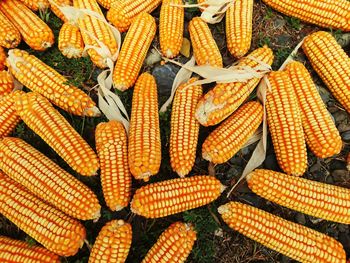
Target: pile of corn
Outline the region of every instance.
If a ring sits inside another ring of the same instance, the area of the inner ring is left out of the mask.
[[[301,62],[291,61],[283,70],[269,72],[264,79],[269,85],[265,106],[257,100],[247,100],[263,78],[254,77],[245,82],[217,83],[214,88],[203,94],[202,86],[195,83],[199,78],[194,77],[181,84],[176,91],[171,110],[170,165],[179,178],[146,184],[138,189],[132,189],[132,181],[141,180],[148,181],[159,173],[162,160],[162,149],[159,122],[157,86],[155,78],[147,72],[140,74],[147,53],[156,35],[157,23],[151,13],[160,6],[159,31],[159,44],[162,55],[170,59],[179,56],[183,41],[185,8],[180,0],[35,0],[1,0],[0,8],[0,213],[43,246],[30,246],[24,242],[0,235],[0,262],[60,262],[60,257],[74,256],[84,244],[89,233],[80,220],[99,220],[101,213],[101,201],[91,189],[35,148],[35,142],[28,143],[19,138],[10,137],[16,126],[22,121],[62,158],[72,170],[83,176],[100,176],[105,205],[112,211],[127,209],[137,215],[154,219],[168,216],[206,205],[218,199],[226,188],[214,176],[206,175],[189,176],[195,163],[200,125],[207,126],[218,125],[202,144],[202,158],[216,164],[226,163],[241,149],[264,121],[264,111],[266,106],[267,121],[278,163],[284,173],[258,168],[246,177],[249,188],[258,195],[279,205],[322,219],[350,225],[350,190],[302,178],[307,168],[307,147],[318,158],[332,157],[341,151],[343,144],[338,131],[306,67]],[[47,12],[48,8],[64,22],[57,41],[59,50],[68,58],[79,58],[87,54],[98,68],[108,68],[113,61],[113,88],[123,91],[133,87],[130,129],[126,129],[121,122],[114,120],[99,123],[95,130],[95,151],[61,114],[56,107],[76,116],[87,117],[100,117],[101,113],[95,102],[84,91],[68,83],[67,78],[28,52],[17,48],[22,39],[32,50],[45,51],[55,43],[53,31],[35,12]],[[218,212],[229,227],[266,246],[301,262],[346,262],[346,254],[341,244],[329,236],[245,204],[232,201],[219,207]],[[330,33],[319,31],[305,37],[302,48],[314,69],[346,111],[350,112],[350,59]],[[253,0],[237,0],[229,3],[226,13],[226,30],[227,48],[238,61],[238,66],[253,69],[259,65],[272,65],[274,57],[272,50],[266,45],[249,53],[252,35]],[[343,0],[296,1],[284,0],[263,0],[266,4],[283,13],[323,27],[350,31],[350,2]],[[114,219],[103,226],[92,247],[89,262],[125,262],[132,244],[132,216],[127,222],[120,218]],[[197,232],[193,226],[184,222],[174,222],[165,230],[141,262],[185,262],[195,244]],[[223,68],[223,59],[207,23],[200,17],[195,17],[187,24],[196,64]],[[69,6],[75,10],[86,10],[74,19],[64,11]],[[119,50],[116,31],[127,33]],[[207,1],[200,1],[205,14]],[[105,17],[99,5],[108,10]],[[24,91],[17,87],[18,82],[25,86]]]

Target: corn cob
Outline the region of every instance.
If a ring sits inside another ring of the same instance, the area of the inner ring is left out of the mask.
[[[20,121],[20,117],[17,114],[15,105],[14,98],[20,94],[24,94],[23,93],[22,91],[16,91],[9,94],[2,96],[0,96],[0,139],[4,137],[9,135]]]
[[[298,18],[306,22],[318,25],[324,27],[329,28],[340,29],[344,31],[350,31],[350,3],[346,0],[315,0],[305,1],[297,0],[299,1],[281,0],[263,0],[265,3],[278,11],[284,14]]]
[[[139,14],[144,13],[150,13],[154,10],[161,4],[162,0],[118,0],[113,2],[110,9],[107,13],[107,18],[120,32],[124,32],[128,30],[131,25],[133,21]]]
[[[299,106],[293,90],[293,85],[288,73],[279,71],[277,72],[271,72],[268,77],[268,79],[271,85],[271,90],[267,95],[267,102],[266,106],[267,110],[267,120],[278,162],[283,171],[289,174],[299,176],[303,175],[307,167],[307,153]]]
[[[131,246],[132,238],[132,228],[130,224],[126,223],[122,220],[114,220],[107,223],[101,230],[96,240],[91,252],[88,263],[112,262],[119,263],[124,263],[128,255]]]
[[[151,44],[156,33],[156,26],[155,19],[150,15],[146,13],[143,13],[135,18],[126,36],[119,55],[113,74],[113,82],[115,87],[119,90],[123,91],[131,87],[135,84],[148,50]]]
[[[174,179],[151,184],[142,187],[138,189],[133,197],[131,204],[131,210],[132,212],[147,218],[158,218],[179,213],[202,206],[210,203],[217,199],[225,188],[215,177],[209,176],[195,176],[191,177]]]
[[[106,9],[110,9],[113,3],[117,1],[120,1],[118,0],[97,0],[97,1],[102,7]]]
[[[206,65],[208,64],[212,66],[221,67],[223,66],[222,58],[219,49],[207,24],[199,17],[194,17],[189,24],[189,31],[194,54],[196,61],[197,65]]]
[[[180,177],[184,177],[191,171],[195,161],[199,131],[200,126],[195,117],[195,109],[198,102],[202,95],[202,88],[200,85],[188,87],[187,86],[197,80],[197,78],[191,78],[188,82],[181,85],[177,90],[174,98],[171,115],[170,153],[170,160],[172,168]]]
[[[341,244],[334,239],[312,229],[306,227],[286,220],[251,206],[236,202],[231,202],[219,207],[218,211],[221,215],[224,221],[233,229],[257,242],[262,244],[267,247],[285,255],[297,261],[310,263],[321,262],[327,262],[332,263],[341,262],[345,262],[346,258],[345,252]]]
[[[218,124],[232,114],[250,95],[258,84],[260,80],[259,78],[253,78],[244,83],[240,82],[226,83],[219,83],[211,90],[206,93],[199,102],[197,106],[196,115],[197,120],[204,126],[210,126]],[[259,66],[258,62],[249,57],[253,57],[269,65],[271,65],[273,61],[273,54],[271,49],[266,46],[254,50],[248,57],[242,58],[238,64],[238,66],[249,66],[253,68]]]
[[[21,37],[20,33],[17,29],[8,19],[0,10],[0,29],[1,27],[0,34],[0,46],[2,46],[6,48],[14,48],[19,45],[21,41]]]
[[[7,57],[4,49],[0,46],[0,71],[4,70],[5,68],[6,57]]]
[[[22,140],[17,138],[6,137],[0,143],[0,169],[8,175],[9,177],[22,185],[35,195],[59,209],[68,215],[78,219],[84,220],[97,219],[100,217],[100,211],[101,207],[95,194],[86,186],[74,177],[68,173],[40,152]],[[55,175],[54,179],[51,175]]]
[[[96,146],[100,162],[101,172],[101,182],[105,201],[108,207],[113,211],[118,211],[128,206],[131,194],[131,174],[129,170],[127,146],[127,136],[123,124],[117,121],[111,121],[107,123],[100,123],[96,128],[96,132],[95,136],[96,140]]]
[[[182,44],[183,40],[184,26],[184,8],[177,6],[172,6],[172,4],[182,5],[182,0],[163,0],[160,14],[159,29],[159,39],[161,48],[163,55],[169,58],[175,57],[179,54]]]
[[[0,97],[4,95],[6,95],[10,93],[14,88],[14,80],[10,73],[6,71],[0,71]]]
[[[97,156],[87,143],[73,128],[68,122],[45,98],[38,94],[32,92],[19,95],[14,98],[17,112],[26,125],[36,133],[51,147],[52,147],[61,158],[66,161],[69,166],[80,174],[87,176],[95,175],[99,167]]]
[[[72,6],[72,0],[50,0],[51,3],[50,8],[53,13],[64,22],[68,22],[68,20],[63,13],[59,10],[58,5],[59,7],[68,6]]]
[[[303,49],[315,70],[330,90],[334,96],[343,106],[350,113],[350,59],[332,35],[326,32],[320,31],[307,36],[303,44]]]
[[[160,236],[157,241],[149,251],[146,256],[141,263],[184,263],[191,252],[193,246],[196,239],[196,233],[192,226],[188,224],[180,222],[175,222],[168,227]]]
[[[22,3],[16,0],[4,0],[0,2],[0,11],[4,13],[9,20],[11,21],[21,34],[25,42],[34,50],[43,51],[52,46],[54,42],[54,35],[51,29],[35,14]]]
[[[29,8],[34,11],[39,11],[37,10],[44,11],[48,9],[50,5],[48,0],[20,0],[20,2],[21,2]]]
[[[270,201],[297,211],[316,217],[344,224],[350,224],[350,201],[348,197],[350,196],[350,190],[345,188],[335,186],[309,180],[302,178],[297,178],[281,173],[268,170],[258,169],[248,175],[247,180],[249,188],[255,193]]]
[[[60,263],[59,256],[39,246],[32,246],[25,242],[17,240],[2,236],[0,236],[0,261],[3,263],[12,263],[16,262],[35,263]]]
[[[68,80],[53,69],[34,56],[22,50],[15,49],[8,51],[9,55],[7,59],[7,63],[10,71],[20,82],[30,89],[44,96],[57,106],[75,115],[92,117],[99,116],[100,112],[90,97],[81,90],[71,85],[67,84]]]
[[[230,52],[234,57],[239,58],[243,57],[249,50],[251,45],[252,33],[253,7],[253,0],[236,0],[228,9],[226,13],[226,35],[227,47]]]
[[[204,159],[214,163],[215,164],[220,164],[226,162],[234,156],[243,146],[259,127],[263,120],[263,107],[258,101],[252,101],[243,105],[208,136],[204,142],[202,148],[202,155]]]
[[[84,42],[80,31],[78,26],[68,22],[67,22],[65,23],[64,23],[60,30],[58,41],[58,47],[62,54],[67,57],[70,58],[79,58],[83,56],[84,48]]]
[[[296,94],[299,105],[306,142],[312,151],[317,157],[324,158],[330,157],[340,152],[342,148],[342,140],[338,131],[325,105],[322,100],[312,79],[309,73],[303,64],[299,62],[292,62],[287,65],[286,69],[288,72],[292,81],[295,94]]]
[[[86,231],[82,224],[78,221],[69,217],[62,212],[52,207],[33,195],[25,188],[11,179],[0,171],[0,213],[11,221],[19,228],[40,243],[49,250],[61,256],[71,256],[75,254],[83,244],[86,235]]]
[[[161,162],[161,143],[159,122],[157,86],[154,77],[148,73],[143,73],[139,78],[135,86],[133,95],[129,137],[129,144],[128,157],[130,170],[135,179],[143,179],[144,181],[148,181],[150,176],[157,174],[159,170]]]
[[[97,41],[98,40],[104,44],[107,48],[110,54],[104,54],[105,52],[99,54],[95,49],[89,49],[88,53],[93,63],[100,68],[106,68],[108,59],[114,61],[114,57],[118,50],[118,44],[113,33],[111,29],[107,24],[95,17],[88,15],[84,15],[83,17],[78,19],[78,23],[85,45],[89,45],[97,47],[101,47],[100,46]],[[87,9],[97,13],[102,17],[104,16],[99,6],[95,0],[73,0],[74,7],[81,9]]]

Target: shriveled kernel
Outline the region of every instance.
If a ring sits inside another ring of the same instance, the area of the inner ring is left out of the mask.
[[[60,30],[58,42],[58,47],[62,54],[67,57],[70,58],[79,58],[83,56],[84,46],[84,42],[80,31],[78,26],[74,24],[67,22],[62,25],[62,26]]]

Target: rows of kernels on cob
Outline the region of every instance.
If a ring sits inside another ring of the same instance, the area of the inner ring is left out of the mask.
[[[12,74],[3,70],[0,89],[3,124],[1,136],[7,136],[21,119],[37,133],[74,169],[85,176],[95,174],[100,165],[102,188],[106,204],[113,212],[127,207],[131,198],[131,173],[137,179],[147,180],[159,171],[161,159],[161,148],[158,109],[157,84],[151,74],[145,73],[139,76],[144,59],[156,33],[156,22],[150,14],[162,1],[160,24],[160,46],[164,56],[172,58],[178,55],[183,40],[184,10],[181,1],[172,0],[156,1],[99,1],[73,0],[74,6],[103,15],[97,3],[109,9],[108,18],[122,31],[128,30],[113,76],[115,87],[123,91],[135,85],[133,97],[130,131],[125,130],[121,123],[114,121],[99,124],[96,129],[96,148],[99,159],[90,147],[44,97],[65,110],[79,116],[96,116],[100,114],[93,101],[79,89],[66,84],[66,79],[41,61],[21,50],[10,50],[7,62],[10,72],[35,93],[11,92],[14,87]],[[226,119],[207,139],[202,146],[203,158],[215,163],[226,163],[245,143],[263,121],[263,107],[259,102],[251,101],[240,107],[258,84],[261,78],[254,78],[245,83],[219,83],[200,100],[203,88],[199,85],[189,86],[195,79],[181,85],[176,92],[172,108],[170,148],[171,168],[183,177],[193,169],[200,123],[205,126],[218,124]],[[282,72],[273,72],[268,75],[267,116],[277,158],[282,169],[290,175],[302,175],[307,167],[305,141],[315,155],[322,158],[330,157],[340,152],[342,144],[339,134],[307,70],[301,63],[293,62]],[[9,176],[2,178],[4,182],[26,192],[26,199],[21,196],[17,201],[20,208],[32,199],[50,203],[54,208],[45,207],[57,222],[63,217],[56,208],[71,216],[82,220],[95,219],[99,216],[100,206],[94,193],[31,146],[18,139],[7,137],[0,142],[0,168]],[[218,209],[225,221],[233,228],[271,248],[298,260],[309,262],[342,262],[346,256],[340,244],[325,235],[238,203],[230,203]],[[257,170],[246,177],[252,191],[273,202],[310,215],[342,223],[349,223],[348,189],[323,184],[271,171]],[[219,197],[224,188],[218,180],[211,176],[193,176],[149,184],[137,190],[131,202],[131,212],[149,218],[158,218],[178,213],[210,203]],[[349,69],[347,56],[329,33],[319,32],[307,37],[303,47],[313,66],[347,110],[347,78],[338,78]],[[100,41],[107,45],[112,55],[117,53],[115,40],[110,27],[98,18],[85,13],[77,25],[67,22],[62,26],[58,41],[60,51],[71,59],[83,56],[84,44],[98,46]],[[190,225],[178,222],[171,225],[162,235],[146,256],[143,262],[184,262],[189,254],[197,235]],[[131,245],[131,225],[120,220],[113,220],[102,228],[91,252],[89,262],[112,261],[125,262]],[[235,1],[228,9],[226,20],[227,46],[232,55],[240,59],[250,49],[252,24],[252,0]],[[47,29],[30,10],[24,8],[26,18],[8,22],[17,7],[7,11],[3,24],[11,30],[10,38],[0,36],[0,71],[4,68],[2,46],[16,45],[20,40],[18,30],[33,49],[42,50],[52,44],[43,43]],[[198,65],[223,66],[221,53],[207,24],[199,18],[193,18],[189,25],[194,55]],[[80,239],[65,241],[62,247],[26,225],[3,203],[0,209],[21,228],[59,255],[72,255],[86,233],[77,226]],[[300,13],[292,13],[303,20],[307,11],[312,14],[309,22],[348,30],[341,18],[350,16],[343,10],[331,21],[321,17],[320,8],[324,3],[331,5],[327,0],[318,3],[302,4]],[[250,67],[273,64],[273,53],[267,46],[258,49],[239,61],[239,66]],[[89,49],[91,60],[101,68],[106,67],[108,55]],[[32,10],[46,9],[49,3],[45,1],[20,0]],[[26,31],[30,19],[41,29],[42,37],[30,39],[31,30]],[[51,8],[62,20],[66,18],[53,2],[63,6],[73,4],[68,0],[51,1]],[[279,4],[266,0],[274,7],[288,14],[294,3]],[[334,11],[347,6],[344,1],[333,2]],[[257,236],[254,226],[261,222],[266,223],[261,230],[261,235]],[[11,7],[18,0],[5,0],[1,5]],[[294,235],[300,235],[305,246],[295,242]],[[29,212],[23,208],[22,217],[30,220]],[[280,232],[293,237],[287,240],[279,237]],[[279,229],[272,229],[269,224],[279,224]],[[14,243],[9,252],[18,249]],[[59,174],[54,180],[50,174]],[[327,63],[330,57],[334,63]]]

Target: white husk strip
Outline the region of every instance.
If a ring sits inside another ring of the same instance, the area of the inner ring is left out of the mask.
[[[160,112],[164,112],[166,111],[168,106],[172,103],[175,93],[178,87],[182,84],[187,82],[190,78],[193,72],[186,69],[183,67],[181,67],[181,68],[178,72],[173,82],[172,87],[171,94],[167,101],[163,104],[160,110]],[[184,65],[190,66],[194,66],[195,64],[195,58],[193,55],[192,58]]]
[[[262,136],[250,159],[247,164],[241,176],[235,185],[232,187],[227,196],[228,197],[232,192],[240,183],[250,173],[258,167],[265,161],[266,155],[266,150],[267,136],[268,132],[267,130],[266,107],[266,98],[267,92],[271,90],[271,86],[266,76],[264,76],[258,88],[257,94],[259,99],[263,104],[264,110],[263,125],[263,129]],[[294,61],[294,58],[298,52],[300,48],[304,42],[305,37],[295,48],[284,62],[278,71],[283,71],[290,61]]]
[[[124,125],[127,134],[129,130],[129,117],[127,112],[123,104],[118,95],[109,90],[112,85],[113,61],[108,60],[107,62],[109,69],[105,70],[99,75],[97,79],[98,83],[98,98],[99,106],[100,110],[104,113],[109,120],[116,120],[120,122]]]
[[[227,10],[230,6],[234,4],[235,0],[208,0],[204,2],[199,4],[188,4],[182,5],[170,4],[173,6],[177,6],[187,8],[192,8],[197,7],[203,9],[203,11],[201,15],[201,17],[206,23],[215,24],[221,22],[224,17]]]
[[[231,189],[227,195],[229,197],[233,190],[239,185],[242,180],[246,178],[246,176],[258,167],[263,163],[266,157],[267,143],[267,136],[268,132],[267,130],[266,107],[266,97],[267,93],[271,88],[270,84],[267,77],[265,76],[260,83],[258,89],[257,94],[259,99],[263,105],[264,116],[263,117],[262,134],[259,142],[254,151],[243,172],[242,175],[236,183]]]
[[[208,65],[193,66],[185,64],[184,65],[176,61],[171,59],[163,58],[165,61],[170,62],[195,73],[204,78],[203,80],[199,80],[191,84],[191,86],[200,85],[216,82],[217,83],[247,82],[249,80],[253,78],[262,78],[263,76],[271,71],[271,67],[263,62],[259,62],[258,66],[253,68],[248,66],[238,66],[234,65],[228,68],[221,68]],[[260,61],[258,60],[255,58],[256,61]]]

